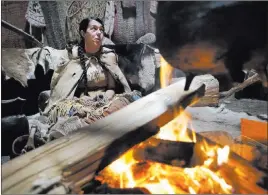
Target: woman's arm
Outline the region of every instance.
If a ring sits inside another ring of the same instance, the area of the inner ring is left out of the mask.
[[[69,64],[70,60],[69,61],[65,61],[57,66],[55,70],[54,71],[52,78],[51,77],[50,89],[53,89],[56,85],[58,81],[59,80],[61,75],[63,74],[64,70],[68,64]]]
[[[109,71],[115,80],[119,80],[123,86],[125,92],[131,92],[131,89],[129,85],[125,76],[118,65],[117,58],[116,54],[113,52],[107,52],[109,53],[104,53],[101,57],[101,61]]]

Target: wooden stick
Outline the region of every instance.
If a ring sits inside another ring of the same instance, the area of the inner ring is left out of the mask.
[[[229,91],[223,92],[220,93],[220,98],[225,99],[229,97],[235,93],[242,90],[247,87],[261,80],[260,79],[260,78],[258,74],[255,74],[249,78],[242,83],[230,89]]]
[[[185,108],[195,99],[204,96],[205,86],[202,85],[197,88],[191,88],[187,91],[183,90],[185,83],[185,79],[157,91],[136,101],[122,109],[86,127],[79,130],[75,133],[53,141],[22,156],[16,158],[2,165],[2,193],[9,194],[16,193],[26,193],[30,191],[33,182],[40,177],[44,176],[47,180],[60,175],[64,172],[69,176],[79,173],[83,173],[83,170],[87,170],[88,175],[102,169],[113,161],[135,144],[139,143],[150,137],[158,132],[158,127],[164,125],[172,119],[179,106]],[[78,174],[75,178],[76,181],[69,182],[70,184],[79,182],[83,177],[79,178]]]
[[[15,98],[7,100],[1,100],[1,103],[4,104],[12,103],[16,101],[25,101],[27,100],[20,97],[16,97],[18,98]]]
[[[13,25],[2,19],[1,21],[1,25],[5,28],[6,28],[14,32],[24,36],[31,40],[33,40],[35,42],[41,47],[44,45],[40,42],[33,36],[20,29]]]

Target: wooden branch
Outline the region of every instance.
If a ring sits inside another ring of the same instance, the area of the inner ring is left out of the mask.
[[[249,78],[242,83],[230,89],[229,91],[223,92],[220,93],[220,98],[225,99],[229,97],[235,93],[242,90],[247,87],[261,80],[260,79],[260,78],[258,74],[255,74]]]
[[[34,41],[35,42],[41,47],[44,45],[33,36],[27,33],[21,29],[20,29],[13,25],[2,19],[1,21],[1,25],[5,28],[6,28],[14,32],[24,36],[29,39]]]
[[[77,188],[91,180],[94,176],[96,171],[101,170],[120,155],[135,144],[140,142],[157,133],[159,126],[163,126],[173,118],[179,107],[187,107],[194,99],[202,97],[206,86],[202,85],[197,88],[192,88],[188,91],[183,91],[185,79],[157,91],[136,101],[122,109],[86,127],[79,130],[75,133],[51,142],[24,155],[16,158],[2,165],[2,193],[8,194],[13,193],[26,193],[30,191],[33,182],[40,177],[44,177],[48,179],[61,175],[63,176],[66,185],[70,187]]]
[[[12,103],[16,101],[25,101],[27,100],[20,97],[16,97],[18,98],[15,98],[7,100],[1,100],[1,104],[5,104]]]

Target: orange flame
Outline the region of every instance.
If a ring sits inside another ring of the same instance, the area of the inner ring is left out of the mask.
[[[144,142],[134,147],[128,151],[102,171],[96,178],[103,183],[107,183],[109,186],[117,188],[130,188],[139,187],[146,188],[151,194],[183,194],[190,193],[194,194],[201,193],[233,193],[233,187],[225,181],[221,175],[220,171],[218,171],[223,164],[228,162],[229,146],[225,146],[222,148],[215,146],[211,147],[205,141],[201,143],[201,151],[206,158],[203,165],[190,168],[175,167],[157,162],[149,162],[144,163],[143,160],[135,160],[133,153],[141,147],[151,146],[152,144],[149,139]],[[187,124],[190,118],[190,115],[184,111],[179,113],[180,114],[166,125],[160,128],[160,132],[155,136],[159,139],[188,142],[196,142],[196,137],[195,133],[190,134],[187,130]]]
[[[174,119],[162,127],[161,127],[159,132],[156,136],[156,138],[173,141],[192,142],[196,143],[196,136],[194,131],[190,132],[192,133],[189,132],[187,127],[188,125],[188,123],[191,118],[190,114],[185,111],[181,111],[184,109],[180,108],[179,115]]]
[[[168,165],[155,162],[150,162],[142,163],[134,160],[133,156],[131,157],[133,149],[132,149],[125,154],[102,171],[96,179],[100,180],[103,183],[107,183],[110,187],[119,188],[128,188],[139,187],[146,188],[151,194],[166,194],[207,193],[233,193],[233,187],[226,182],[218,171],[212,171],[209,165],[198,166],[191,168],[187,168],[175,167]],[[221,152],[215,153],[214,154],[216,158],[219,157]],[[212,151],[207,154],[211,155]]]
[[[125,188],[142,187],[147,189],[151,194],[183,194],[190,193],[194,194],[201,193],[233,193],[233,187],[225,182],[219,171],[218,171],[223,164],[228,162],[228,158],[230,149],[228,146],[221,148],[216,146],[214,147],[209,146],[205,141],[201,143],[200,149],[206,159],[204,161],[203,165],[190,168],[184,168],[172,166],[155,162],[140,160],[135,159],[133,155],[139,148],[154,145],[149,139],[144,142],[133,147],[119,158],[99,173],[99,175],[95,178],[103,183],[107,183],[110,187],[119,188]],[[196,135],[194,131],[190,132],[187,127],[191,117],[185,110],[180,109],[177,116],[171,121],[161,128],[159,132],[155,137],[159,139],[186,142],[192,142],[196,143]],[[161,70],[160,75],[161,83],[161,87],[166,87],[169,83],[171,78],[172,68],[162,57],[161,59]]]
[[[161,88],[167,87],[170,83],[172,78],[173,67],[165,61],[165,60],[161,55],[160,60],[160,84]]]

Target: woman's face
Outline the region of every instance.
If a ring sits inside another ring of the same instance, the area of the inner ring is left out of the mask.
[[[84,37],[85,39],[86,44],[94,46],[99,47],[102,45],[102,41],[104,37],[104,30],[103,26],[99,22],[95,20],[91,20],[89,23],[89,24]]]

